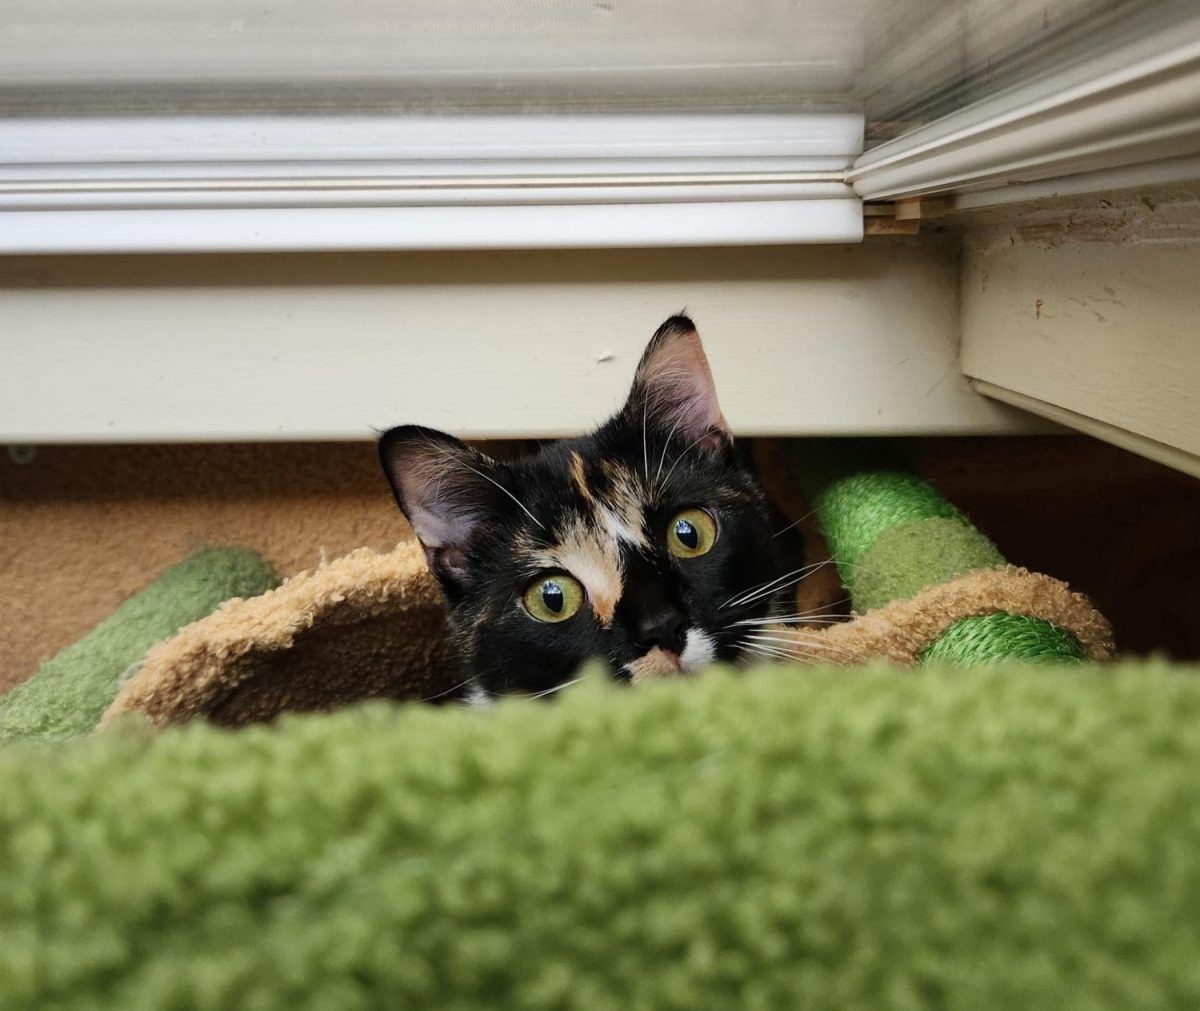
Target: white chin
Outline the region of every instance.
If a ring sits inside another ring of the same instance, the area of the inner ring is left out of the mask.
[[[482,686],[476,680],[471,680],[468,684],[465,691],[464,700],[467,705],[473,708],[487,708],[491,706],[493,702],[492,698]]]
[[[680,656],[683,672],[693,672],[711,663],[716,656],[715,642],[711,636],[695,627],[685,632],[685,642],[684,649]]]

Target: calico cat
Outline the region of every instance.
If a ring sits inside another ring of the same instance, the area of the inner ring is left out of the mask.
[[[499,463],[444,432],[406,425],[385,432],[379,442],[379,456],[397,503],[410,522],[445,593],[450,621],[464,666],[464,698],[479,705],[503,694],[546,695],[565,685],[587,658],[604,658],[619,680],[690,672],[715,659],[733,660],[748,648],[746,636],[773,606],[771,584],[782,572],[769,506],[754,480],[738,463],[700,339],[690,318],[675,315],[659,328],[644,351],[625,407],[591,435],[549,443],[528,457]]]

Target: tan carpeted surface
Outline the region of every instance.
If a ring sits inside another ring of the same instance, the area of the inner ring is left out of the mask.
[[[0,641],[0,691],[26,677],[63,646],[77,638],[163,569],[201,546],[232,545],[257,549],[287,576],[364,545],[384,551],[411,533],[394,504],[370,444],[345,444],[211,445],[40,448],[33,462],[21,467],[0,456],[0,605],[4,611]]]
[[[184,722],[202,715],[219,725],[236,726],[273,718],[281,712],[329,709],[374,697],[416,700],[443,698],[460,687],[439,587],[427,567],[422,548],[413,540],[386,554],[359,549],[252,599],[228,601],[212,614],[149,650],[139,671],[127,680],[101,720],[100,727],[138,711],[158,727]]]
[[[63,646],[76,639],[169,564],[205,545],[237,545],[259,550],[286,576],[363,546],[385,551],[410,534],[378,471],[373,445],[321,444],[98,447],[43,447],[27,466],[0,455],[0,691],[23,679]],[[1200,658],[1200,523],[1200,483],[1090,439],[921,439],[907,443],[914,461],[990,535],[1011,562],[1067,580],[1113,621],[1120,649],[1140,651],[1162,648],[1181,658]]]

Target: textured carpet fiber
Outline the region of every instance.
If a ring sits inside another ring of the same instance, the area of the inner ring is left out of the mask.
[[[234,545],[258,552],[286,577],[362,546],[386,551],[411,534],[381,475],[372,444],[359,444],[42,446],[31,464],[19,467],[0,452],[0,611],[0,692],[30,676],[41,664],[84,634],[168,566],[202,548]]]
[[[24,743],[0,747],[0,1007],[23,1008],[490,1008],[685,1009],[710,1008],[1192,1008],[1200,1002],[1200,687],[1195,673],[1152,666],[914,673],[784,670],[620,689],[593,682],[568,692],[557,704],[509,701],[489,711],[377,705],[232,733],[198,725],[157,735],[131,729],[55,745]]]
[[[42,666],[34,676],[0,697],[0,741],[24,737],[62,738],[85,733],[94,728],[115,695],[123,673],[142,658],[150,646],[170,636],[185,625],[205,617],[230,598],[256,596],[277,585],[279,580],[271,566],[256,554],[239,548],[204,550],[171,567],[82,638]]]

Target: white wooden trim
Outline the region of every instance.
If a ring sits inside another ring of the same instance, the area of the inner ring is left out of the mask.
[[[1000,188],[969,191],[954,194],[950,199],[954,211],[965,211],[1068,197],[1161,186],[1200,179],[1200,154],[1065,176],[1025,183],[1014,183]]]
[[[0,383],[0,442],[366,439],[374,427],[416,421],[472,437],[555,436],[585,431],[621,404],[646,339],[663,318],[686,307],[700,326],[726,413],[738,434],[944,434],[1028,431],[1036,422],[972,392],[958,370],[957,248],[922,238],[837,247],[325,255],[209,257],[53,257],[0,259],[0,312],[5,334]]]
[[[861,207],[854,199],[806,199],[786,201],[662,203],[654,204],[368,208],[328,208],[19,212],[6,215],[0,227],[4,250],[10,253],[249,252],[305,250],[416,250],[640,247],[820,243],[858,241],[862,235]]]
[[[849,162],[862,149],[863,119],[858,113],[729,113],[721,114],[520,114],[395,116],[200,116],[13,119],[0,123],[0,162],[3,166],[84,165],[216,165],[245,162],[307,166],[321,163],[526,162],[572,159],[636,160],[747,157],[832,157]]]
[[[158,119],[12,120],[0,124],[0,253],[12,254],[412,249],[581,248],[624,246],[771,244],[860,241],[862,234],[860,202],[841,177],[862,146],[862,117],[855,114],[731,114],[723,115],[622,115],[379,117],[177,117]]]
[[[693,173],[614,175],[446,177],[428,176],[311,176],[299,179],[265,177],[208,179],[181,178],[69,181],[41,180],[0,185],[0,210],[122,210],[231,208],[235,207],[476,206],[648,203],[826,199],[855,199],[836,172],[725,172]]]
[[[1038,79],[981,102],[875,148],[858,158],[846,178],[863,199],[877,200],[932,193],[988,189],[1200,154],[1200,16],[1193,16],[1117,50]]]
[[[1001,402],[1031,413],[1061,426],[1086,434],[1200,479],[1200,455],[1152,439],[1108,423],[983,380],[971,380],[972,387],[980,393]]]
[[[1102,208],[1091,204],[1060,216],[1030,213],[1008,225],[973,229],[966,234],[962,281],[962,370],[966,375],[1055,409],[1054,419],[1188,471],[1181,459],[1200,459],[1200,346],[1195,339],[1197,282],[1200,259],[1200,210],[1194,205],[1157,204],[1153,210],[1139,202]],[[1050,418],[1049,407],[1036,412]]]

